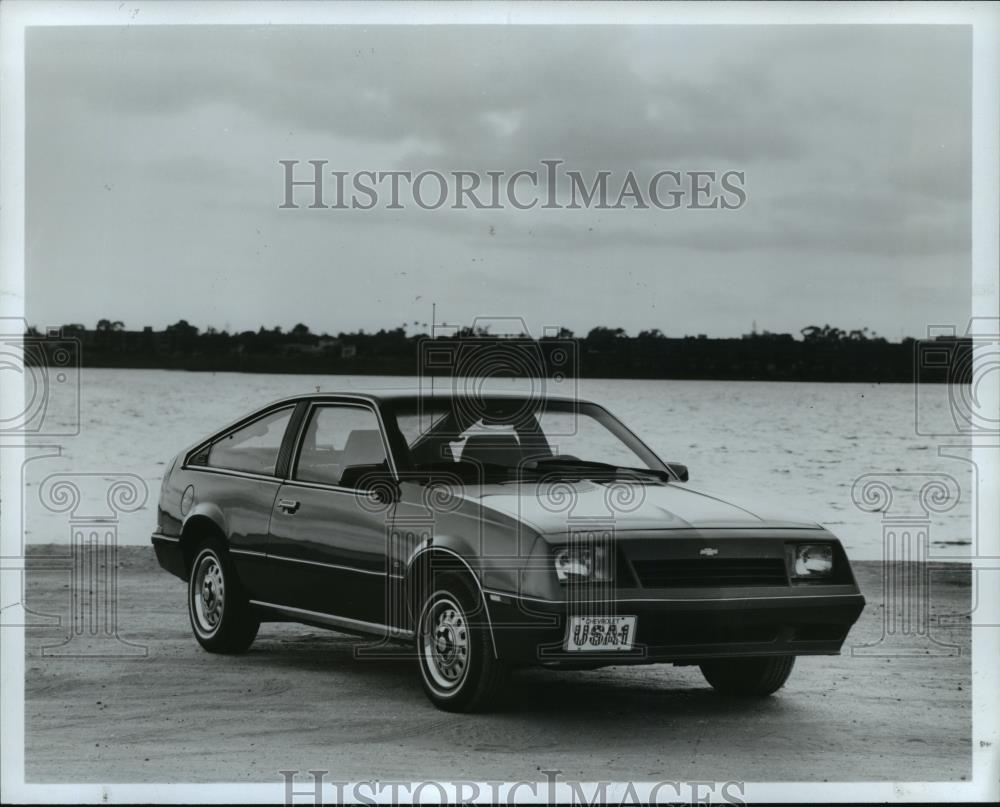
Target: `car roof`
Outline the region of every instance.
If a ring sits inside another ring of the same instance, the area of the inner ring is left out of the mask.
[[[214,439],[272,410],[303,401],[344,401],[353,400],[367,402],[380,409],[383,404],[415,404],[420,401],[475,400],[482,401],[507,400],[559,402],[570,405],[594,404],[590,401],[568,396],[541,396],[528,393],[509,393],[484,391],[473,394],[456,393],[446,390],[425,390],[385,388],[371,391],[360,391],[355,389],[340,391],[335,390],[304,393],[283,397],[244,413],[224,427],[203,438],[185,449],[184,454],[188,456]]]
[[[421,401],[476,400],[504,400],[519,401],[533,400],[574,403],[589,403],[591,402],[577,397],[538,394],[531,392],[495,392],[487,390],[472,393],[456,392],[447,389],[382,388],[364,391],[355,389],[323,391],[297,394],[273,401],[268,407],[278,404],[304,400],[319,401],[334,399],[356,398],[376,404],[389,403],[405,403]]]

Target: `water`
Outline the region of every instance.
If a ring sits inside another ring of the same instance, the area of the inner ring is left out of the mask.
[[[929,523],[932,559],[963,559],[969,556],[972,474],[968,462],[938,454],[938,443],[962,443],[916,435],[913,386],[904,385],[645,380],[586,380],[578,382],[579,393],[608,407],[662,457],[689,465],[692,486],[752,508],[765,506],[822,523],[840,537],[853,559],[882,558],[882,516],[859,509],[851,499],[855,479],[872,472],[887,477],[896,490],[891,516],[908,510],[923,516],[915,495],[925,478],[914,474],[947,474],[960,486],[961,498],[949,512],[930,514]],[[137,474],[148,488],[148,500],[138,510],[119,514],[114,526],[120,544],[147,544],[154,526],[156,499],[165,464],[183,447],[272,399],[303,392],[416,386],[413,378],[199,373],[152,370],[86,369],[80,371],[79,435],[38,441],[62,447],[55,457],[33,448],[24,469],[24,530],[28,543],[67,543],[73,522],[92,530],[100,515],[112,515],[105,491],[118,474]],[[82,494],[77,508],[58,513],[40,501],[55,474],[67,474]],[[64,428],[73,426],[76,408],[72,394],[53,394],[45,423]],[[939,418],[946,415],[947,399],[945,394],[923,398],[920,406],[941,408],[940,412],[920,413]],[[524,382],[491,381],[491,389],[524,389]],[[572,393],[571,382],[564,382],[556,392]],[[449,382],[438,380],[439,390]]]

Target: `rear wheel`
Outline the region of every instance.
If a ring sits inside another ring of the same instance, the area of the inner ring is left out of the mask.
[[[794,666],[795,656],[775,656],[711,660],[700,664],[701,670],[708,683],[719,692],[730,695],[747,696],[766,696],[772,694],[784,685]]]
[[[463,712],[486,711],[494,707],[506,677],[506,668],[494,654],[482,600],[457,579],[440,586],[424,600],[418,623],[417,640],[418,661],[424,690],[433,704],[444,711]]]
[[[188,590],[189,617],[195,637],[202,647],[211,652],[224,653],[241,653],[248,649],[257,634],[260,623],[251,609],[224,544],[217,539],[207,539],[199,545],[192,564]]]

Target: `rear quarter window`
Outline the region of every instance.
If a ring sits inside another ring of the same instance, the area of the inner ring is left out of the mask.
[[[269,414],[224,436],[211,445],[205,464],[209,467],[268,475],[274,474],[279,453],[294,407],[289,407]]]

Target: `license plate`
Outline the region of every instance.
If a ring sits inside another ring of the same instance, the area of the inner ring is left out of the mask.
[[[566,640],[566,651],[629,651],[633,646],[636,622],[636,616],[575,616],[570,619],[569,631]]]

